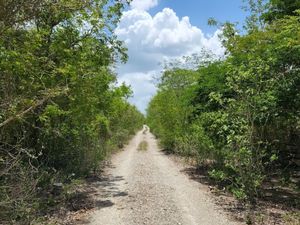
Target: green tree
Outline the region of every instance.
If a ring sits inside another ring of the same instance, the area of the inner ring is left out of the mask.
[[[73,174],[77,177],[82,177],[96,169],[99,164],[113,149],[121,146],[143,123],[143,115],[126,101],[131,94],[130,88],[124,85],[117,87],[116,82],[116,76],[111,69],[116,62],[125,62],[127,58],[125,49],[122,42],[117,39],[113,32],[120,18],[123,9],[125,5],[118,1],[89,0],[85,1],[74,0],[44,1],[1,1],[7,20],[1,13],[0,20],[0,129],[0,200],[0,216],[4,223],[17,223],[26,224],[35,217],[35,213],[46,203],[38,201],[39,192],[47,191],[53,182],[64,182],[66,178]]]
[[[162,144],[176,152],[196,159],[200,165],[208,166],[210,176],[224,185],[239,198],[254,204],[257,197],[261,195],[261,189],[263,182],[275,175],[287,182],[296,170],[300,136],[299,129],[299,87],[299,44],[299,26],[299,9],[293,13],[276,19],[269,23],[258,26],[250,21],[253,27],[249,29],[247,34],[240,35],[233,25],[228,23],[223,26],[223,42],[228,54],[226,58],[221,61],[212,61],[199,66],[198,71],[188,70],[169,70],[163,74],[157,95],[150,102],[147,115],[150,126],[162,141]]]
[[[298,0],[270,0],[269,5],[269,9],[267,12],[262,15],[262,17],[266,22],[270,23],[275,20],[283,18],[285,16],[292,15],[296,16],[297,15],[296,10],[298,10],[300,7],[300,1]]]
[[[159,90],[157,95],[153,98],[148,108],[147,113],[148,122],[151,127],[154,131],[161,139],[162,145],[167,149],[172,151],[174,147],[176,138],[178,137],[188,122],[190,115],[193,110],[193,106],[190,104],[192,97],[195,93],[195,86],[197,82],[197,74],[195,71],[191,71],[183,69],[175,69],[177,68],[165,71],[160,80],[161,80],[158,86]]]

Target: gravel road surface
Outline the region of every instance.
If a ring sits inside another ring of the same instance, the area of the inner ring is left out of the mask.
[[[230,219],[218,206],[214,204],[206,187],[201,184],[188,178],[186,174],[180,172],[182,168],[162,152],[158,148],[157,141],[149,131],[142,130],[133,138],[123,151],[113,156],[111,166],[105,170],[106,177],[103,181],[99,182],[99,187],[101,195],[99,202],[100,208],[92,213],[88,220],[90,224],[95,225],[190,225],[222,225],[239,224]],[[145,152],[137,149],[142,140],[148,142],[148,148]]]

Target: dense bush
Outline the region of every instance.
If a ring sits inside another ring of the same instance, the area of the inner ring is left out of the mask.
[[[200,65],[197,70],[184,70],[173,68],[163,74],[159,86],[158,94],[152,99],[148,109],[148,122],[150,126],[160,139],[163,146],[175,152],[194,157],[201,164],[209,164],[211,169],[209,173],[211,177],[223,183],[239,198],[254,202],[256,197],[260,195],[260,188],[264,180],[270,175],[278,174],[288,181],[290,176],[297,168],[297,160],[299,153],[300,128],[299,124],[300,118],[300,63],[300,10],[294,12],[269,21],[262,26],[253,28],[246,35],[239,35],[231,24],[225,24],[223,28],[224,33],[223,42],[227,52],[225,59],[221,60],[212,60],[209,64]],[[268,13],[272,14],[273,6]]]
[[[37,210],[42,207],[37,199],[39,194],[50,188],[52,183],[63,182],[71,177],[78,177],[87,175],[90,171],[95,170],[99,164],[111,150],[121,145],[143,124],[143,117],[137,109],[125,101],[131,94],[131,90],[124,85],[116,85],[116,77],[111,67],[118,61],[126,61],[125,49],[112,32],[119,19],[124,5],[117,1],[88,0],[30,1],[23,1],[1,1],[0,6],[0,147],[0,223],[29,223],[33,218]]]

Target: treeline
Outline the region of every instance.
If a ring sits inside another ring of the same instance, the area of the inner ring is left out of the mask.
[[[233,25],[228,23],[223,24],[223,35],[222,40],[227,53],[225,59],[219,60],[214,59],[200,63],[195,70],[172,68],[162,74],[158,87],[158,94],[151,100],[147,113],[148,123],[154,133],[160,138],[162,146],[167,150],[187,156],[197,160],[199,166],[207,167],[210,177],[233,193],[237,197],[255,203],[256,197],[261,196],[262,184],[274,177],[286,186],[291,183],[291,178],[299,172],[300,134],[300,1],[271,0],[262,12],[262,5],[256,5],[252,0],[250,6],[253,13],[247,20],[247,34],[239,34]],[[298,204],[296,197],[291,204]]]
[[[140,112],[126,100],[131,94],[130,88],[125,85],[117,85],[113,67],[116,62],[126,61],[126,51],[121,42],[116,39],[113,31],[120,18],[124,5],[120,1],[96,0],[24,0],[18,1],[6,0],[0,2],[0,190],[0,224],[29,224],[36,218],[38,214],[49,205],[57,205],[49,198],[41,199],[40,195],[47,195],[53,184],[60,185],[71,179],[86,176],[92,171],[96,170],[100,163],[112,150],[122,146],[125,141],[142,125],[144,118]]]

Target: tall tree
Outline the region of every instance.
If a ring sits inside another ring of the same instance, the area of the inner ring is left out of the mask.
[[[262,18],[267,22],[269,23],[277,19],[279,19],[285,16],[292,15],[297,15],[296,10],[300,9],[300,0],[270,0],[269,7],[268,11],[267,12],[263,14]]]

